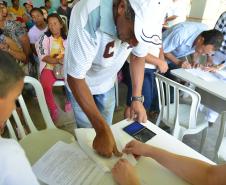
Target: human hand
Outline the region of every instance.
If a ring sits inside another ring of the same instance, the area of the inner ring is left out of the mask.
[[[116,182],[120,185],[139,185],[140,183],[139,177],[138,177],[135,169],[128,161],[124,159],[120,159],[111,170],[112,174],[113,177]]]
[[[201,69],[207,72],[215,72],[219,69],[215,66],[205,66]]]
[[[148,147],[147,145],[136,140],[134,140],[130,141],[130,142],[126,144],[125,148],[123,150],[124,153],[128,154],[132,154],[136,157],[134,158],[138,158],[140,156],[147,156],[148,151]]]
[[[62,64],[63,66],[64,60],[63,58],[62,58],[56,58],[58,64]]]
[[[185,69],[190,69],[191,68],[191,64],[187,61],[183,61],[181,64],[181,67]]]
[[[124,113],[124,118],[130,118],[130,107],[128,106],[126,106]]]
[[[8,44],[4,43],[5,44],[0,44],[0,49],[4,51],[8,51],[9,49],[9,48]]]
[[[130,114],[128,118],[131,119],[137,120],[139,122],[146,122],[147,120],[147,116],[146,111],[143,105],[140,101],[132,101],[131,103],[130,110]]]
[[[96,135],[93,142],[93,147],[99,155],[106,157],[108,157],[108,158],[112,156],[112,152],[115,156],[119,157],[122,156],[122,153],[118,151],[115,140],[111,131],[109,127],[109,126],[106,125],[102,131],[96,133]]]
[[[168,69],[168,64],[164,61],[163,60],[159,60],[158,67],[158,68],[161,74],[162,73],[166,73]]]

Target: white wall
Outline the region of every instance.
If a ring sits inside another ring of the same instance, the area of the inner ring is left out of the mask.
[[[225,11],[226,11],[226,0],[192,0],[191,5],[191,9],[188,20],[191,21],[203,22],[209,26],[209,28],[213,28],[219,16]]]

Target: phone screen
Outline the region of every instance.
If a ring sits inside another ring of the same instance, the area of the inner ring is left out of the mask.
[[[136,139],[144,143],[149,140],[156,135],[156,134],[138,122],[134,122],[129,125],[123,128],[124,131]]]

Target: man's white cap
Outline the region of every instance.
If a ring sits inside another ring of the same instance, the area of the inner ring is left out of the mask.
[[[162,26],[166,13],[166,9],[168,8],[170,0],[129,0],[130,3],[135,13],[135,17],[134,30],[136,38],[137,39],[139,43],[143,43],[149,45],[159,46],[160,48],[162,41]]]

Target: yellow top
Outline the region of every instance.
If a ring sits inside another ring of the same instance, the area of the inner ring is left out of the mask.
[[[8,12],[13,14],[17,17],[23,17],[24,13],[25,15],[25,10],[21,7],[17,8],[19,9],[17,10],[12,7],[8,7]]]
[[[50,48],[51,46],[50,51],[50,57],[51,57],[55,58],[60,59],[64,57],[64,53],[65,47],[64,49],[63,41],[62,37],[56,38],[50,37],[52,38],[52,42]],[[45,67],[45,68],[53,70],[52,69],[54,68],[54,64],[47,64]]]

